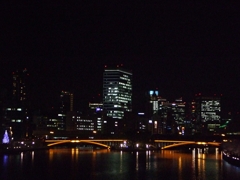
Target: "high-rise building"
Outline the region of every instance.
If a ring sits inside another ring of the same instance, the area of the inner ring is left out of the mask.
[[[13,82],[12,80],[12,100],[9,100],[5,105],[3,112],[4,126],[9,132],[11,136],[11,138],[17,139],[24,138],[29,136],[30,124],[30,120],[28,114],[27,92],[27,87],[28,73],[26,68],[22,70],[17,70],[12,73]]]
[[[152,105],[151,111],[152,109],[152,114],[154,114],[158,112],[159,108],[159,101],[161,97],[160,98],[159,94],[157,90],[154,90],[156,91],[150,90],[148,96],[150,105],[151,103]]]
[[[103,108],[106,113],[107,117],[109,117],[119,119],[123,119],[124,115],[124,112],[131,112],[132,110],[132,72],[125,70],[121,68],[106,68],[104,69],[103,78]]]
[[[204,133],[213,132],[220,127],[221,121],[221,114],[220,116],[221,108],[221,104],[220,97],[215,96],[209,97],[205,97],[200,95],[196,97],[196,122],[199,127],[198,130],[199,131]]]
[[[26,68],[20,71],[18,70],[14,72],[13,73],[13,100],[17,102],[22,102],[26,101],[26,94],[27,96],[26,88],[26,84],[28,73],[27,74],[27,70]]]
[[[66,122],[67,114],[68,112],[72,112],[73,110],[73,93],[67,92],[69,91],[61,91],[60,98],[60,102],[58,114],[57,116],[59,116],[55,119],[56,123],[55,121],[56,129],[59,130],[66,130]]]

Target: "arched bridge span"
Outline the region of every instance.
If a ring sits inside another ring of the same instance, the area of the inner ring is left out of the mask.
[[[219,142],[209,142],[205,141],[207,142],[195,141],[184,141],[168,140],[154,140],[154,143],[159,147],[162,149],[168,149],[176,147],[184,146],[188,145],[203,146],[213,146],[220,147],[221,143]]]
[[[45,144],[46,142],[48,147],[49,147],[61,144],[68,143],[86,143],[96,145],[110,149],[110,147],[115,145],[118,144],[122,143],[127,140],[121,139],[92,139],[94,140],[86,139],[81,140],[79,139],[65,140],[59,139],[60,140],[56,139],[57,140],[45,140]]]

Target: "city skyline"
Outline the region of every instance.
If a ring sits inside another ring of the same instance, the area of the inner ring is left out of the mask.
[[[221,94],[235,102],[229,105],[240,110],[239,83],[240,75],[239,71],[240,67],[239,58],[238,13],[233,4],[209,4],[209,5],[189,3],[172,6],[171,3],[143,4],[116,4],[112,3],[106,4],[84,4],[78,3],[74,4],[52,3],[36,7],[32,4],[16,4],[9,7],[8,3],[4,4],[5,10],[3,10],[5,17],[2,22],[2,48],[0,54],[1,77],[0,82],[1,87],[7,87],[9,91],[11,82],[10,77],[12,72],[18,69],[28,68],[31,80],[31,91],[35,101],[42,105],[46,104],[48,100],[54,101],[54,97],[57,97],[57,93],[63,90],[73,92],[80,105],[85,104],[102,92],[102,75],[104,65],[112,65],[123,64],[126,69],[133,70],[133,104],[142,97],[146,91],[157,88],[161,96],[171,100],[181,97],[190,98],[196,93],[201,93],[206,95]]]
[[[234,112],[239,111],[239,104],[237,101],[239,97],[235,97],[235,99],[231,99],[230,96],[224,96],[224,94],[216,93],[213,94],[209,93],[195,92],[188,96],[178,96],[175,94],[171,94],[170,97],[162,95],[160,88],[147,88],[145,89],[141,89],[141,91],[137,93],[133,91],[133,99],[136,101],[133,103],[134,111],[145,111],[144,107],[146,102],[146,94],[151,90],[156,90],[159,92],[159,96],[166,99],[171,102],[175,102],[176,99],[181,98],[185,101],[190,102],[195,100],[196,96],[208,97],[212,97],[216,96],[221,98],[224,102],[223,104],[225,107],[231,105],[226,110]],[[64,87],[60,90],[52,89],[51,94],[47,94],[52,98],[42,100],[42,104],[38,104],[38,98],[42,98],[43,94],[39,93],[39,95],[31,96],[35,93],[38,93],[38,91],[33,92],[32,83],[28,80],[27,88],[28,90],[27,95],[27,99],[31,104],[31,108],[35,109],[35,110],[39,109],[43,110],[45,105],[49,105],[48,109],[49,108],[53,107],[58,109],[59,97],[62,91],[66,91],[70,88]],[[76,93],[76,89],[72,88],[70,92],[74,95],[74,104],[75,110],[86,110],[88,107],[88,103],[93,102],[102,103],[103,99],[102,95],[103,87],[96,90],[97,93],[92,96],[86,96],[84,101],[79,98],[82,91]],[[5,98],[11,98],[13,89],[12,84],[14,82],[12,78],[12,74],[8,78],[9,83],[9,87],[5,86],[1,86],[1,91],[2,95],[6,95]],[[30,77],[28,69],[25,68],[21,71],[26,71],[28,74],[28,78]],[[45,86],[45,93],[49,93],[49,92]],[[95,82],[96,84],[101,83],[101,86],[103,86],[102,82]],[[103,74],[106,65],[102,70]],[[104,78],[104,75],[102,74],[101,78]],[[133,87],[136,86],[133,82]],[[118,69],[117,65],[115,69]]]

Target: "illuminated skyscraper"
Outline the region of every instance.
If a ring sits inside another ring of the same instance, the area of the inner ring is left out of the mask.
[[[61,91],[60,98],[60,104],[59,108],[58,115],[57,119],[55,123],[57,131],[58,130],[65,130],[66,128],[66,122],[67,114],[68,112],[72,112],[73,110],[73,93],[72,93],[65,91]]]
[[[26,68],[22,70],[18,70],[12,73],[12,79],[13,77],[12,86],[12,101],[10,101],[5,105],[4,110],[4,116],[3,116],[5,127],[10,132],[11,130],[11,135],[14,139],[18,139],[23,138],[30,136],[29,131],[30,120],[28,114],[27,92],[26,88],[28,77],[27,69]]]
[[[221,121],[221,114],[220,116],[221,108],[221,98],[216,96],[210,97],[202,97],[200,94],[197,98],[196,96],[196,110],[197,124],[201,126],[202,132],[210,132],[214,133],[216,129],[218,129],[220,125]]]
[[[123,119],[124,115],[124,112],[131,112],[132,110],[132,73],[121,68],[105,68],[103,76],[103,108],[106,113],[107,116],[110,117],[119,119]]]
[[[27,77],[28,75],[26,67],[25,69],[21,70],[22,71],[16,70],[18,71],[13,72],[13,99],[14,101],[20,103],[18,102],[22,102],[26,101],[26,83]]]

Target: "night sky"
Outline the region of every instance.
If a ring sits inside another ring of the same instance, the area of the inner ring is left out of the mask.
[[[146,90],[158,88],[160,95],[170,100],[180,97],[189,98],[200,92],[207,95],[220,94],[234,101],[230,106],[236,105],[240,98],[240,65],[239,56],[240,30],[239,11],[236,4],[215,4],[194,2],[181,4],[169,3],[112,3],[101,2],[93,4],[88,3],[52,1],[46,4],[40,3],[21,3],[13,4],[5,1],[1,6],[0,47],[0,88],[9,88],[11,81],[11,74],[14,70],[26,67],[29,71],[31,84],[29,84],[30,93],[34,106],[39,107],[53,104],[61,90],[68,90],[74,92],[77,106],[87,106],[87,102],[97,99],[97,94],[102,94],[102,76],[105,65],[112,65],[123,64],[126,69],[133,70],[133,97],[136,108]]]

